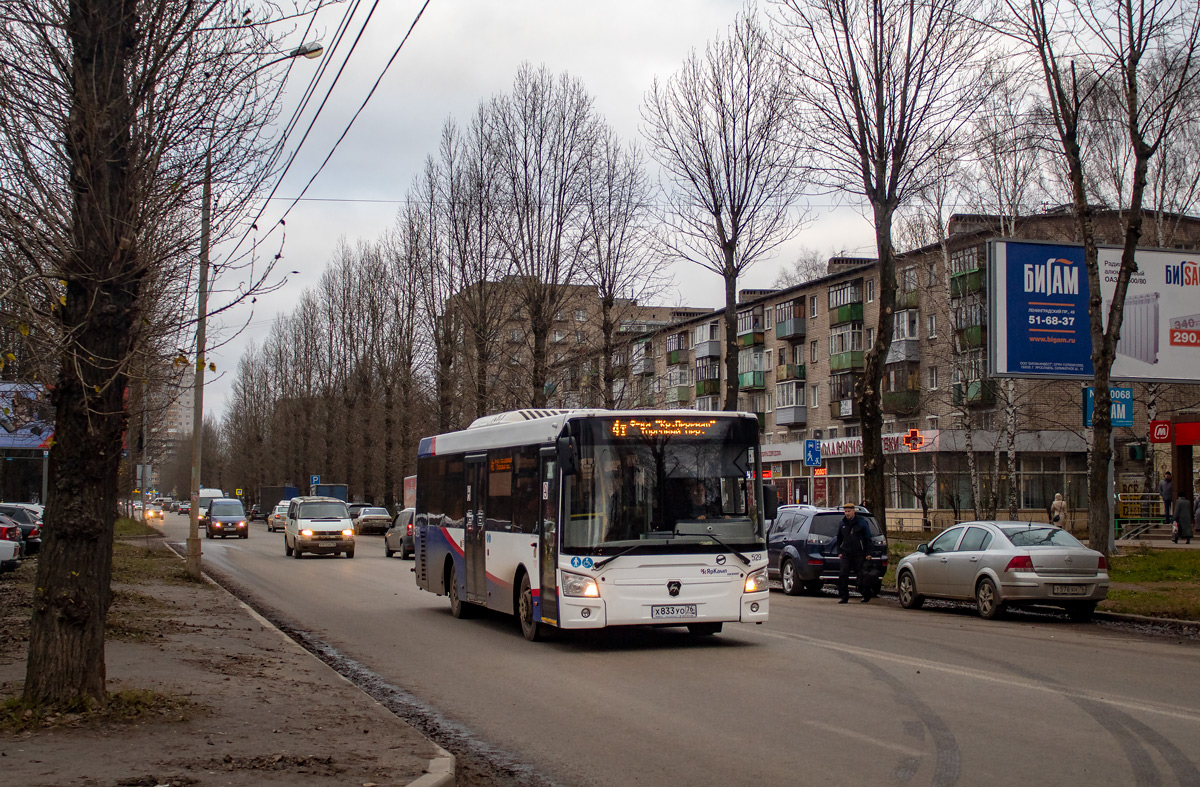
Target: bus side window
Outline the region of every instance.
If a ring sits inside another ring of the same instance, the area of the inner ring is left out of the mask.
[[[490,531],[507,532],[513,529],[514,507],[513,494],[513,458],[511,449],[489,451],[487,488],[486,529]]]
[[[523,446],[515,450],[516,468],[513,478],[513,531],[530,534],[538,532],[538,514],[540,507],[539,464],[539,449],[535,446]]]

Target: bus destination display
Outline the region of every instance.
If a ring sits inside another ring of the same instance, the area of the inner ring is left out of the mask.
[[[712,418],[703,420],[674,418],[619,418],[613,420],[610,431],[614,438],[652,438],[676,436],[698,437],[703,436],[721,436],[727,433],[729,426],[727,422]]]

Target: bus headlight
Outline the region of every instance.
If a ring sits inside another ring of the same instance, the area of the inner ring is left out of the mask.
[[[599,594],[598,586],[595,580],[591,577],[563,571],[561,588],[565,596],[598,598]]]
[[[758,592],[768,590],[768,584],[767,569],[764,568],[757,571],[750,573],[746,578],[744,586],[744,592],[749,593]]]

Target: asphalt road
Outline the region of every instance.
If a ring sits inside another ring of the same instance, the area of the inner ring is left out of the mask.
[[[512,618],[452,619],[446,599],[416,589],[409,561],[384,558],[381,537],[362,537],[353,560],[337,557],[284,558],[282,536],[256,521],[248,540],[203,541],[204,560],[231,576],[268,605],[556,782],[566,785],[687,785],[800,784],[843,785],[1200,785],[1200,644],[1142,637],[1043,615],[988,622],[954,607],[909,612],[886,600],[837,606],[834,596],[792,598],[772,593],[770,622],[762,626],[729,625],[715,638],[690,638],[682,628],[570,638],[528,644]],[[186,518],[168,514],[165,531],[175,540],[186,535]]]

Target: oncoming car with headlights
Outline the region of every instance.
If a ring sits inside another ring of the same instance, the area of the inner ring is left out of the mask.
[[[346,503],[338,498],[315,496],[303,496],[290,499],[284,531],[285,555],[299,559],[304,553],[336,555],[342,553],[353,559],[355,551],[354,533]]]

